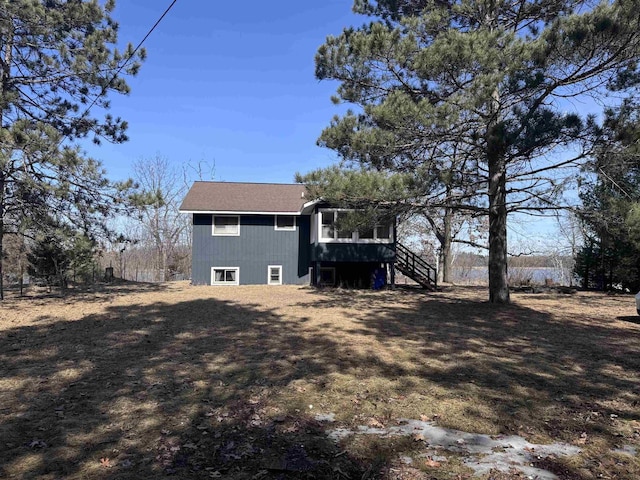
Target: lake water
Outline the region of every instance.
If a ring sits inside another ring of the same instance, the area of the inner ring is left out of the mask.
[[[510,285],[526,284],[543,285],[547,282],[567,286],[576,284],[575,278],[572,283],[571,278],[572,273],[570,269],[565,269],[549,267],[513,267],[509,269]],[[488,271],[487,267],[473,267],[469,268],[453,267],[452,279],[453,283],[484,284],[488,284]]]

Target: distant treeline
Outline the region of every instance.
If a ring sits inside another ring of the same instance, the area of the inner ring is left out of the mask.
[[[554,268],[558,266],[558,261],[565,263],[569,263],[573,260],[571,256],[532,255],[531,255],[524,254],[520,255],[514,255],[509,258],[509,268],[513,267],[517,268],[521,267],[526,268]],[[459,265],[474,267],[484,267],[488,266],[488,256],[469,252],[460,252],[455,255],[454,266]]]

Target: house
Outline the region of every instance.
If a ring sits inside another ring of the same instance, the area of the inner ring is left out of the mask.
[[[379,285],[388,277],[393,284],[396,267],[404,272],[408,269],[417,274],[415,265],[420,269],[422,260],[396,242],[394,223],[376,225],[372,228],[355,231],[344,231],[337,228],[338,217],[346,210],[335,208],[320,199],[307,199],[305,186],[300,184],[213,182],[198,181],[193,184],[179,210],[192,216],[192,283],[215,285],[284,284],[338,285],[368,287],[375,281]],[[435,286],[435,269],[422,269],[418,282],[427,286]]]

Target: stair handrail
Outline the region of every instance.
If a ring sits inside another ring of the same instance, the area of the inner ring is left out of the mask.
[[[396,256],[400,255],[404,256],[405,263],[408,268],[426,278],[428,282],[432,283],[434,287],[437,286],[437,272],[435,268],[418,255],[399,242],[396,242]],[[416,270],[416,263],[421,268]],[[400,257],[400,261],[402,261],[402,257]]]

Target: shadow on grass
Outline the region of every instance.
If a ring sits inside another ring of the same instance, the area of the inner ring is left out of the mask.
[[[64,301],[72,302],[80,300],[88,302],[99,301],[103,299],[102,295],[113,297],[138,293],[164,292],[170,287],[170,282],[162,282],[158,283],[146,282],[136,282],[117,279],[110,283],[102,282],[98,282],[90,284],[74,284],[62,290],[58,287],[49,288],[44,286],[28,285],[24,288],[22,296],[18,287],[5,288],[5,304],[11,301],[26,302],[34,303],[46,301],[52,299],[60,299]]]
[[[260,478],[362,478],[368,467],[343,452],[322,432],[321,425],[303,410],[307,405],[298,402],[275,409],[268,401],[270,394],[301,378],[338,368],[340,359],[325,356],[335,348],[329,336],[317,335],[311,340],[301,333],[304,318],[283,324],[270,309],[213,300],[196,300],[173,304],[159,303],[121,307],[107,306],[104,314],[86,316],[77,321],[58,321],[5,330],[0,337],[0,368],[3,373],[3,398],[0,407],[0,475],[15,475],[20,478],[154,478],[172,473],[182,478],[252,478],[258,473]]]
[[[617,321],[618,320],[625,322],[637,324],[640,324],[640,315],[633,315],[631,316],[621,316],[617,317]]]
[[[0,409],[1,475],[44,479],[73,478],[117,479],[152,478],[174,473],[178,478],[376,478],[390,466],[384,451],[372,456],[347,454],[326,436],[321,425],[312,418],[304,391],[289,396],[281,394],[302,380],[314,382],[319,390],[330,387],[331,375],[358,371],[352,382],[378,378],[401,382],[408,390],[416,378],[443,389],[448,397],[467,398],[468,416],[479,415],[475,406],[490,406],[497,416],[491,419],[501,433],[520,433],[524,424],[535,434],[570,442],[582,433],[615,438],[613,416],[640,421],[637,402],[640,390],[634,376],[640,369],[640,342],[614,325],[557,320],[551,315],[515,305],[501,307],[458,297],[452,292],[433,294],[413,292],[360,292],[329,290],[301,290],[300,315],[286,316],[264,305],[207,299],[107,307],[102,314],[87,315],[76,321],[50,321],[3,331],[0,337],[0,368],[3,373]],[[406,349],[401,359],[382,358],[375,349],[361,352],[350,346],[343,336],[372,338],[381,350],[393,345]],[[331,323],[315,325],[308,316],[325,309],[349,309],[353,316],[346,331]],[[629,400],[627,407],[618,404],[621,394]],[[286,401],[273,403],[276,394]]]
[[[420,346],[419,354],[410,358],[411,372],[399,365],[395,370],[388,362],[384,368],[400,375],[411,374],[445,387],[452,394],[469,395],[471,391],[477,404],[493,405],[504,433],[512,433],[518,424],[530,425],[554,438],[571,441],[578,428],[589,430],[589,422],[584,420],[589,412],[608,418],[612,415],[640,421],[640,389],[637,374],[640,370],[640,330],[628,331],[610,319],[563,318],[514,304],[502,306],[461,298],[455,293],[428,294],[363,292],[353,297],[342,292],[325,290],[317,293],[317,301],[300,303],[305,308],[345,307],[349,304],[363,312],[354,318],[360,327],[348,333],[372,336],[382,345],[401,339]],[[553,409],[569,413],[567,418],[551,417]],[[392,297],[396,307],[386,307],[384,302]],[[638,317],[617,318],[638,324]],[[608,430],[607,425],[600,422],[596,428]],[[612,439],[616,435],[612,429],[607,432]],[[628,403],[619,401],[624,394]],[[597,299],[590,299],[587,303],[597,303]]]

